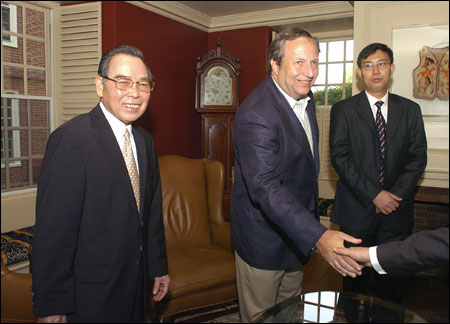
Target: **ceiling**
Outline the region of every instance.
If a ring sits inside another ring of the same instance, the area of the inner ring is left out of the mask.
[[[264,10],[270,10],[303,5],[314,4],[322,1],[180,1],[178,2],[190,8],[191,8],[211,17],[216,17],[228,15],[242,14],[252,12],[256,12]]]
[[[307,29],[314,34],[314,28],[323,29],[325,25],[333,25],[327,30],[334,30],[336,25],[340,30],[353,30],[353,1],[348,1],[127,1],[130,3],[202,30],[209,32],[213,32],[264,26],[268,26],[278,31],[287,26],[295,26]]]
[[[278,31],[286,27],[301,27],[313,33],[321,33],[338,29],[353,32],[353,1],[126,1],[132,4],[154,12],[204,31],[211,32],[264,26],[268,26]],[[56,1],[62,4],[75,3],[80,1]]]

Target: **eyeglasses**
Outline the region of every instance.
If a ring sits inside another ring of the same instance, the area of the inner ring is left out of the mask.
[[[130,79],[122,77],[116,79],[107,77],[101,76],[102,78],[115,82],[115,85],[118,90],[124,91],[128,90],[133,87],[133,86],[136,82],[137,86],[137,90],[144,92],[149,92],[153,91],[155,86],[155,82],[153,81],[141,80],[143,81],[133,81]]]
[[[384,61],[380,61],[382,62],[373,63],[369,63],[369,62],[362,64],[362,67],[360,67],[364,70],[369,71],[373,70],[376,67],[381,70],[386,69],[391,63],[386,62]]]

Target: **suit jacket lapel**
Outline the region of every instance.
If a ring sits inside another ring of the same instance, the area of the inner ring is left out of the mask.
[[[301,146],[313,168],[317,172],[317,167],[312,154],[308,139],[304,130],[301,124],[293,110],[289,105],[287,101],[284,97],[279,91],[273,81],[271,75],[267,78],[271,83],[272,89],[277,94],[272,98],[276,98],[276,106],[280,113],[283,124],[289,128],[291,133],[293,134],[292,138]],[[312,126],[314,123],[311,117],[312,112],[311,111],[310,105],[312,105],[311,100],[308,104],[307,112],[308,111],[312,132],[314,137],[315,132]]]
[[[100,150],[103,150],[105,156],[105,160],[108,161],[108,165],[111,169],[111,174],[118,178],[119,182],[122,183],[126,194],[129,198],[131,204],[137,213],[138,213],[137,207],[135,201],[132,187],[125,162],[121,151],[114,134],[110,126],[99,105],[98,105],[90,112],[93,128],[97,130]]]
[[[362,91],[358,96],[359,107],[357,107],[357,112],[360,116],[363,121],[367,124],[368,128],[372,130],[375,135],[378,136],[378,135],[375,122],[370,104],[365,93],[365,91]]]
[[[397,102],[393,96],[389,95],[388,104],[388,116],[386,128],[386,146],[390,146],[388,145],[392,142],[391,140],[395,133],[394,129],[395,130],[402,116],[402,109],[398,102]]]
[[[319,174],[320,170],[319,149],[318,150],[319,142],[319,131],[317,122],[316,111],[314,102],[314,98],[312,93],[311,94],[310,92],[311,98],[308,103],[307,110],[309,120],[313,138],[313,142],[314,156],[310,157],[313,158],[317,175]]]
[[[138,163],[139,167],[140,189],[140,210],[143,211],[144,199],[145,195],[144,194],[144,190],[147,179],[147,171],[148,167],[147,156],[146,148],[144,139],[141,133],[140,133],[133,128],[133,135],[135,142],[137,151]],[[142,219],[142,213],[141,216]]]

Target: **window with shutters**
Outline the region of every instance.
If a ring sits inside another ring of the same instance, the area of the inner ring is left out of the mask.
[[[1,188],[2,192],[31,188],[36,186],[50,130],[50,110],[53,100],[51,93],[51,83],[49,43],[49,10],[23,2],[15,1],[10,3],[2,2],[1,79]]]

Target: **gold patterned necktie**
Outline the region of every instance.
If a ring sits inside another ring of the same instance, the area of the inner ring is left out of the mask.
[[[124,159],[128,172],[132,186],[137,206],[139,212],[140,210],[140,190],[139,175],[137,169],[136,162],[133,154],[129,131],[126,128],[124,135],[125,139],[123,145],[122,152]]]

